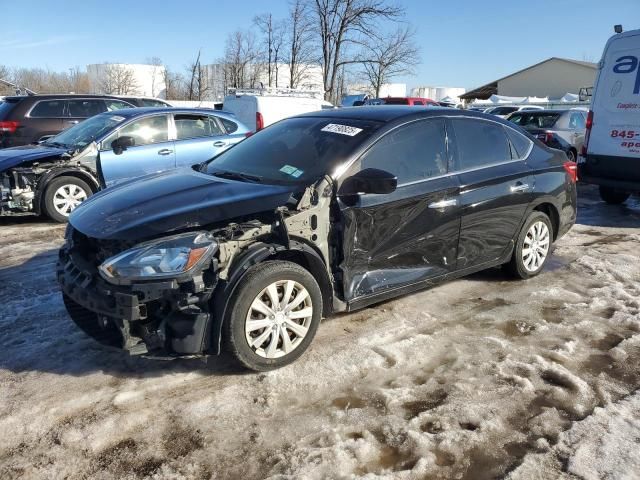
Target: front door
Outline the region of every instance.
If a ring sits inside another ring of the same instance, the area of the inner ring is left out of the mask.
[[[497,260],[511,248],[511,243],[521,225],[527,206],[531,202],[535,179],[530,169],[515,148],[511,147],[505,127],[498,123],[475,118],[454,118],[449,121],[452,126],[451,144],[454,160],[453,164],[460,184],[459,202],[462,216],[457,262],[458,270],[479,265]]]
[[[165,113],[136,119],[121,128],[102,142],[100,154],[100,166],[104,182],[108,186],[126,179],[137,178],[149,174],[175,168],[175,151],[174,142],[169,140],[168,129],[168,117]],[[111,141],[124,136],[128,136],[134,139],[134,146],[128,148],[120,154],[116,155],[111,148]]]
[[[342,261],[341,266],[345,298],[350,301],[421,283],[427,280],[447,274],[455,269],[460,220],[457,204],[458,185],[454,176],[448,175],[449,154],[444,120],[438,118],[411,122],[401,126],[384,135],[350,168],[344,178],[366,168],[376,168],[388,171],[398,176],[397,190],[390,194],[364,194],[354,198],[339,198],[343,229]]]

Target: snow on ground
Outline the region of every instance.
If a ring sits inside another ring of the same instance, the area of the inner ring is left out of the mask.
[[[579,225],[558,243],[555,256],[543,274],[526,282],[511,281],[496,269],[351,314],[325,320],[309,352],[291,366],[262,375],[235,371],[226,359],[161,362],[129,357],[98,345],[75,328],[64,311],[53,270],[64,227],[25,217],[0,224],[0,478],[74,479],[167,478],[260,478],[519,479],[628,479],[640,477],[640,202],[614,208],[599,201],[591,188],[581,190]]]

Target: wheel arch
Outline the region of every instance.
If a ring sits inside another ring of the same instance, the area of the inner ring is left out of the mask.
[[[538,211],[544,213],[550,219],[553,229],[553,242],[557,239],[559,229],[560,221],[560,217],[558,209],[552,202],[543,200],[538,203],[534,205],[531,211]]]
[[[69,167],[67,168],[54,168],[45,173],[39,180],[36,188],[34,205],[34,209],[38,215],[44,211],[44,196],[49,183],[56,178],[63,176],[68,176],[75,177],[86,182],[92,190],[92,194],[97,192],[100,188],[99,183],[92,173],[82,168]]]
[[[251,245],[234,260],[229,270],[228,279],[218,285],[211,299],[211,316],[209,332],[209,342],[208,353],[220,355],[221,349],[222,329],[227,316],[229,301],[249,269],[253,266],[268,260],[280,260],[295,263],[310,272],[320,287],[323,297],[322,317],[329,315],[333,310],[333,286],[322,257],[313,247],[298,239],[290,239],[288,248],[281,244],[275,243],[258,242]]]

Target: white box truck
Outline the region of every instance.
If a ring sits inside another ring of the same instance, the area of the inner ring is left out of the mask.
[[[592,104],[587,119],[585,142],[578,163],[579,178],[584,182],[599,185],[601,198],[608,203],[617,204],[623,203],[631,193],[640,193],[640,29],[614,35],[608,40],[603,53],[593,90]],[[618,26],[615,31],[622,31]]]

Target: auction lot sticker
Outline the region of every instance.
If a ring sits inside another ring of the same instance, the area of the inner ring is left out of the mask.
[[[346,125],[336,124],[330,123],[321,129],[321,131],[335,133],[350,136],[354,136],[361,132],[362,129]]]

